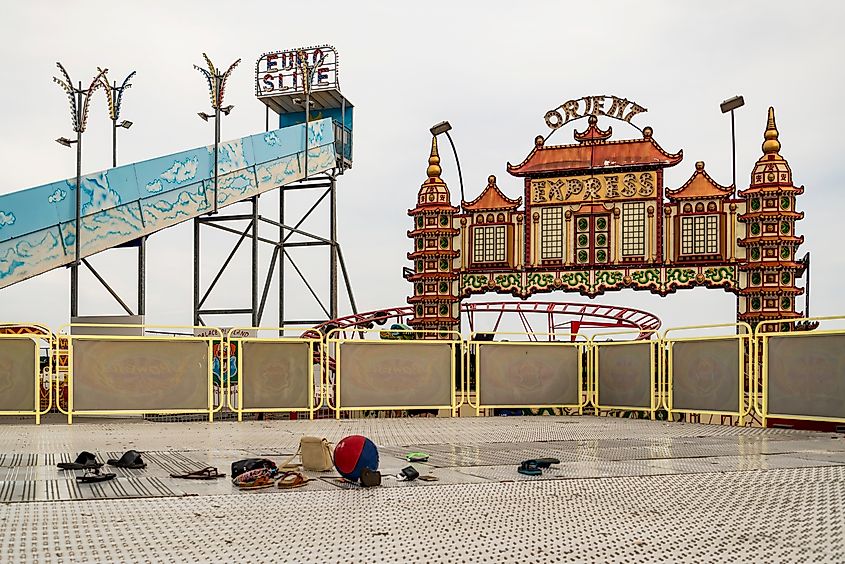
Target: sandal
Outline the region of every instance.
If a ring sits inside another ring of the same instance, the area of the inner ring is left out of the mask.
[[[206,467],[206,468],[181,474],[170,474],[171,478],[189,479],[208,480],[225,477],[225,475],[218,472],[217,468],[213,467]]]
[[[92,468],[86,470],[82,476],[77,476],[76,479],[79,483],[94,483],[108,481],[115,478],[117,474],[111,473],[101,473],[99,468]]]
[[[537,460],[524,460],[520,465],[517,470],[521,474],[531,476],[538,476],[542,474]]]
[[[281,489],[292,489],[305,486],[311,480],[299,472],[295,471],[285,471],[281,476],[278,482],[278,487]]]
[[[104,465],[96,461],[96,456],[92,453],[85,451],[81,451],[74,462],[62,462],[57,464],[57,468],[64,470],[82,470],[89,469],[100,468]]]
[[[260,468],[242,473],[232,480],[233,485],[241,489],[249,490],[254,489],[260,489],[272,487],[274,483],[273,475],[265,468]]]
[[[142,460],[139,452],[133,450],[129,450],[122,455],[120,459],[110,459],[106,462],[111,466],[129,469],[141,469],[147,467],[146,463]]]
[[[547,457],[549,458],[542,458],[536,459],[537,465],[539,468],[544,469],[549,468],[553,464],[560,464],[560,460],[555,458]]]

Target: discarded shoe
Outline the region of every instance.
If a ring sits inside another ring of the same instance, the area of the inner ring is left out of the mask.
[[[538,476],[542,474],[542,472],[538,464],[538,460],[524,460],[520,465],[517,470],[521,474],[531,476]]]
[[[282,473],[277,485],[281,489],[292,489],[304,486],[311,480],[301,473],[296,471],[287,471]]]
[[[92,453],[85,451],[81,451],[74,462],[66,463],[68,462],[62,462],[57,464],[57,468],[64,470],[78,470],[99,468],[103,466],[103,464],[96,461],[96,456]]]
[[[537,465],[539,468],[544,469],[549,468],[553,464],[561,464],[559,459],[548,457],[550,458],[542,458],[536,459]]]
[[[115,478],[117,474],[111,473],[101,473],[99,468],[92,468],[86,470],[82,476],[77,476],[76,479],[79,483],[94,483],[108,481]]]
[[[259,468],[242,473],[232,480],[233,485],[241,489],[260,489],[272,487],[275,483],[271,471],[265,468]]]
[[[366,467],[361,470],[360,481],[362,486],[367,487],[381,486],[381,473],[377,471],[372,470]]]
[[[129,450],[122,455],[120,459],[110,459],[106,462],[111,466],[129,469],[141,469],[146,467],[146,463],[143,461],[139,452],[133,450]]]
[[[402,481],[412,481],[419,477],[419,473],[412,465],[407,467],[403,468],[397,476],[398,479]]]
[[[170,474],[171,478],[207,480],[211,480],[225,477],[225,475],[218,472],[217,468],[213,467],[206,467],[206,468],[181,474]]]

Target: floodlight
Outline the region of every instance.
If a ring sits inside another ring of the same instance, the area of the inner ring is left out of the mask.
[[[64,137],[63,137],[56,139],[56,142],[66,147],[71,147],[72,144],[76,142],[75,140],[71,140]]]
[[[198,114],[197,115],[202,119],[207,122],[210,118],[215,117],[210,115],[209,115],[204,112],[198,112]]]
[[[432,135],[436,136],[440,134],[445,133],[451,130],[451,124],[447,121],[443,121],[435,125],[430,128]]]
[[[726,113],[736,109],[740,107],[744,106],[744,97],[739,95],[726,100],[720,104],[720,108],[722,113]]]
[[[133,124],[133,122],[128,120],[125,120],[118,124],[118,127],[129,129]]]

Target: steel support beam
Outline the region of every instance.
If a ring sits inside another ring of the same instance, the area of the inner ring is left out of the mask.
[[[337,241],[337,225],[336,202],[336,180],[332,175],[330,191],[331,195],[330,200],[330,239],[331,243],[330,254],[329,276],[330,282],[330,318],[334,319],[338,317],[338,274],[337,267],[338,259],[337,250],[338,246]]]
[[[95,277],[126,312],[129,315],[135,315],[132,311],[113,289],[110,286],[101,275],[97,272],[86,258],[81,259],[81,263],[84,264]]]

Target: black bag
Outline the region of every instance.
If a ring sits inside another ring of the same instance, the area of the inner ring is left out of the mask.
[[[250,458],[233,462],[231,466],[231,475],[233,479],[238,476],[248,471],[263,468],[273,471],[277,471],[277,465],[272,460],[261,458]]]

